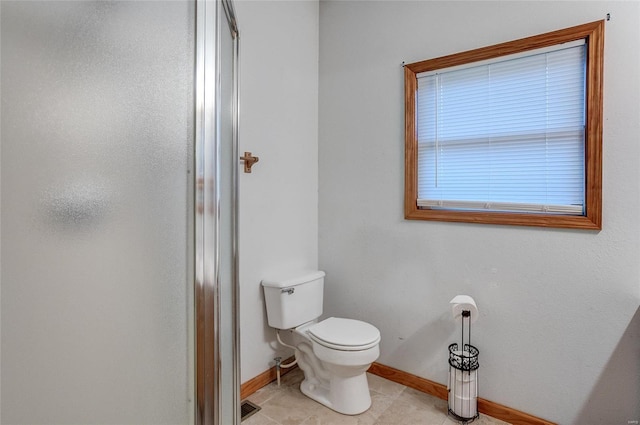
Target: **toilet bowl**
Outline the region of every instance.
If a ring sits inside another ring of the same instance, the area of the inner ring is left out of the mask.
[[[342,414],[353,415],[362,413],[370,407],[371,403],[366,373],[367,369],[379,356],[380,331],[374,326],[359,320],[331,317],[321,321],[317,321],[322,313],[322,303],[324,272],[313,272],[292,278],[263,280],[269,325],[280,330],[292,330],[296,361],[306,377],[299,387],[304,395]]]
[[[353,415],[362,413],[370,407],[371,401],[366,374],[367,369],[379,356],[380,333],[373,325],[357,320],[331,317],[325,320],[304,325],[295,329],[296,339],[296,358],[300,367],[305,374],[305,379],[301,384],[301,391],[310,398],[342,414]]]

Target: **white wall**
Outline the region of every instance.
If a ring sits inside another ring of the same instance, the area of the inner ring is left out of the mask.
[[[368,320],[383,333],[379,362],[444,384],[447,377],[447,344],[459,340],[459,327],[451,319],[448,301],[458,293],[473,295],[482,313],[473,329],[472,342],[480,349],[480,397],[560,423],[606,424],[640,420],[640,312],[640,219],[640,127],[640,2],[339,2],[320,2],[319,171],[319,267],[327,272],[325,313]],[[407,63],[494,44],[605,18],[611,12],[612,20],[606,24],[604,127],[604,220],[601,232],[411,221],[403,220],[403,60]]]
[[[317,147],[318,131],[318,2],[239,1],[235,3],[240,33],[240,152],[249,151],[260,158],[252,173],[240,175],[240,222],[241,347],[242,383],[273,367],[273,356],[291,356],[290,350],[275,349],[275,332],[267,326],[261,282],[264,277],[297,269],[316,269],[318,242],[317,223],[318,151]]]

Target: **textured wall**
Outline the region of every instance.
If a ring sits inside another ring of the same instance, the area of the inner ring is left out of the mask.
[[[459,328],[451,320],[448,301],[458,293],[473,295],[482,314],[473,331],[473,342],[480,350],[480,396],[559,423],[621,423],[640,419],[640,319],[637,313],[640,296],[640,225],[636,215],[640,205],[640,84],[640,2],[320,2],[319,169],[319,267],[327,272],[325,313],[367,320],[382,330],[381,363],[445,384],[447,376],[447,344],[459,340]],[[436,57],[602,19],[610,12],[613,18],[606,26],[604,124],[604,226],[601,232],[411,221],[403,220],[403,76],[401,63]]]

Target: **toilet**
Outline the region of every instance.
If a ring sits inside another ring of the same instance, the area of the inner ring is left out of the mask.
[[[325,273],[320,270],[261,281],[264,291],[269,325],[277,330],[288,330],[292,333],[295,349],[295,358],[305,377],[300,386],[301,392],[310,398],[342,414],[353,415],[365,412],[371,405],[371,401],[366,373],[367,369],[379,356],[380,331],[371,324],[358,320],[332,317],[319,321],[323,311],[323,290]]]

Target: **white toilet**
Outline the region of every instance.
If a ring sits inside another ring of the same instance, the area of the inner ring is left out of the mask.
[[[379,356],[380,331],[369,323],[357,320],[333,317],[317,322],[323,311],[323,290],[325,272],[315,271],[289,277],[262,280],[264,291],[269,325],[279,330],[292,330],[295,349],[295,356],[299,366],[303,370],[305,378],[300,387],[302,393],[314,400],[340,413],[351,415],[363,413],[370,407],[371,401],[366,374],[367,369]]]

